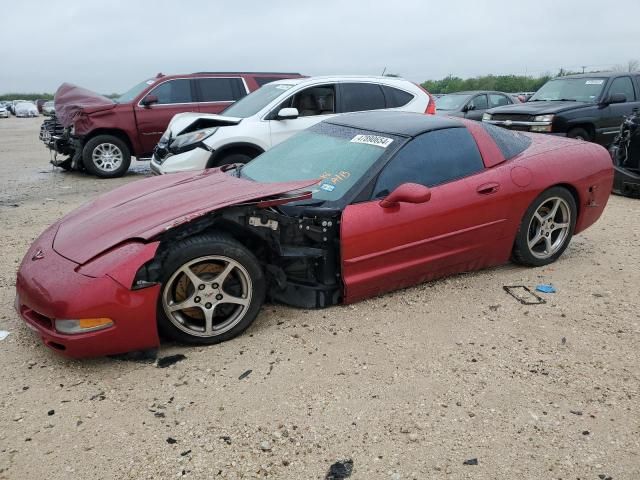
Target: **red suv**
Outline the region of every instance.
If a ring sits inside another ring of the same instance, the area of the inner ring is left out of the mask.
[[[45,121],[40,129],[40,138],[48,148],[65,157],[53,159],[52,164],[69,170],[84,169],[100,177],[109,178],[121,176],[128,170],[132,155],[140,159],[148,159],[174,114],[186,112],[205,113],[219,113],[234,102],[263,85],[274,80],[303,77],[297,73],[262,72],[258,73],[200,72],[186,75],[158,75],[137,85],[116,99],[111,99],[85,89],[66,83],[60,86],[55,95],[55,116]]]

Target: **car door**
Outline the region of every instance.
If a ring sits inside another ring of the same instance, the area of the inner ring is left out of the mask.
[[[204,113],[218,114],[230,105],[248,94],[248,89],[244,81],[241,77],[198,77],[193,80],[197,96],[199,112]]]
[[[471,120],[476,120],[481,121],[484,113],[488,108],[488,102],[486,94],[479,94],[472,98],[465,106],[466,110],[464,117]]]
[[[493,108],[512,104],[514,102],[507,96],[502,94],[496,93],[488,94],[489,104],[489,108]]]
[[[345,299],[349,302],[453,273],[472,270],[504,261],[504,234],[509,204],[504,200],[510,188],[502,189],[502,184],[508,181],[508,173],[502,165],[487,170],[474,139],[466,128],[452,128],[424,133],[407,143],[387,164],[374,182],[370,200],[347,206],[343,213],[341,224],[342,268],[345,287]],[[380,200],[400,185],[409,182],[422,184],[431,188],[431,200],[421,204],[401,203],[396,207],[388,208],[381,207]]]
[[[273,147],[296,133],[312,126],[336,114],[336,84],[321,84],[304,88],[295,92],[268,114],[266,118],[269,125],[271,146]],[[298,118],[279,119],[277,115],[282,108],[296,108],[299,114]]]
[[[196,102],[191,79],[172,79],[161,83],[148,92],[147,96],[152,95],[157,97],[157,103],[145,106],[142,100],[134,106],[139,137],[143,150],[143,154],[150,154],[175,114],[185,112],[198,112],[199,108]]]
[[[602,144],[607,145],[612,142],[616,134],[617,134],[625,116],[630,115],[633,109],[640,106],[638,99],[638,92],[635,91],[634,85],[630,76],[621,76],[612,80],[604,99],[614,94],[624,94],[626,98],[625,103],[612,103],[605,107],[606,111],[602,114],[603,120],[603,127],[601,131],[602,137]]]

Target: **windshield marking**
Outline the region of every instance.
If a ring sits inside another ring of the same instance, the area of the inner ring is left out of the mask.
[[[351,140],[352,143],[360,143],[378,146],[383,148],[387,148],[393,141],[391,138],[374,135],[361,135],[363,134],[354,136]]]

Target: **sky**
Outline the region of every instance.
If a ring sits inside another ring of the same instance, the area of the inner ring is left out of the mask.
[[[602,69],[640,58],[640,0],[617,0],[614,5],[598,0],[538,0],[532,2],[517,0],[397,0],[393,1],[327,0],[318,3],[304,0],[254,0],[232,1],[210,0],[112,0],[101,2],[94,0],[1,0],[2,26],[0,30],[0,92],[53,92],[63,82],[70,82],[105,94],[124,91],[157,73],[188,73],[198,71],[274,71],[297,72],[309,75],[394,73],[416,82],[453,75],[467,77],[488,74],[539,74],[556,72],[560,69]]]

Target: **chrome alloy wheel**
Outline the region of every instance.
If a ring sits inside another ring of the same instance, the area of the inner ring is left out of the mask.
[[[571,223],[571,210],[567,202],[563,199],[559,197],[552,197],[547,199],[538,207],[529,224],[527,240],[529,249],[532,255],[540,259],[546,259],[552,256],[562,248],[568,237]]]
[[[248,311],[252,296],[253,287],[251,279],[246,269],[238,262],[228,257],[213,255],[191,260],[176,270],[166,283],[162,295],[162,306],[169,320],[179,329],[190,335],[201,337],[211,337],[219,335],[231,329],[241,321]]]
[[[119,147],[111,143],[101,143],[95,147],[92,153],[92,160],[95,166],[100,170],[107,172],[113,171],[120,167],[123,161],[123,153]]]

